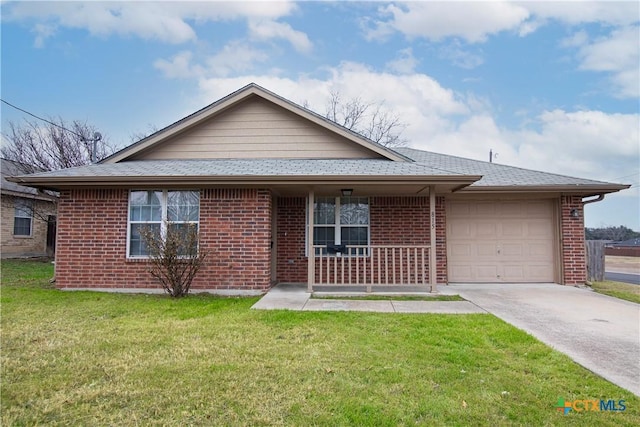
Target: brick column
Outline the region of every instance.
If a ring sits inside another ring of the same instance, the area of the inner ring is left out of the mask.
[[[561,283],[567,285],[584,284],[586,281],[586,260],[585,247],[584,224],[584,212],[582,198],[581,196],[561,196],[561,227],[562,245],[561,249],[563,272]],[[572,216],[572,211],[576,212],[578,216]]]

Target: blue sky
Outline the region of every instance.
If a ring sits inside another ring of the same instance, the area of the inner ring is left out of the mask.
[[[382,102],[408,125],[403,135],[412,147],[487,161],[490,148],[498,154],[496,161],[504,164],[593,179],[632,184],[632,188],[586,207],[586,226],[624,225],[640,231],[640,43],[640,6],[638,2],[160,2],[2,2],[1,98],[39,115],[84,120],[97,126],[114,144],[129,145],[132,135],[163,127],[251,82],[324,113],[330,91],[339,91],[344,98],[358,97],[367,102]],[[26,115],[1,104],[3,131],[9,120],[20,122]]]

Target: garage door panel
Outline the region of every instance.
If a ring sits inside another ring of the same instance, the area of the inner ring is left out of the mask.
[[[449,235],[450,233],[451,238],[456,239],[464,239],[473,237],[475,233],[472,232],[471,228],[471,224],[462,222],[464,223],[457,223],[451,224],[449,228],[450,230]],[[475,225],[474,228],[475,230]]]
[[[525,268],[521,265],[516,265],[514,264],[510,265],[508,264],[503,266],[502,270],[502,274],[500,278],[501,281],[514,281],[521,282],[526,279]]]
[[[475,228],[476,230],[475,236],[481,238],[494,238],[498,236],[498,228],[496,222],[484,221],[478,221]]]
[[[499,276],[498,269],[496,265],[480,265],[475,268],[475,276],[481,281],[495,281],[497,276]]]
[[[464,259],[464,257],[466,257],[470,259],[472,256],[471,252],[472,248],[472,245],[468,244],[460,243],[462,244],[452,244],[450,247],[450,251],[452,256],[456,257],[459,259]]]
[[[553,253],[549,250],[548,243],[543,241],[544,242],[531,242],[527,247],[527,251],[526,255],[530,257],[534,257],[536,261],[539,260],[552,261],[553,257]]]
[[[505,239],[520,239],[525,237],[525,224],[522,223],[522,221],[512,220],[504,220],[501,224],[501,232],[500,236]]]
[[[503,244],[501,247],[501,252],[502,258],[512,258],[521,259],[524,254],[523,244],[518,242],[510,244]]]
[[[470,265],[459,265],[451,268],[450,271],[450,275],[455,278],[454,282],[472,282],[475,277],[473,273]]]
[[[457,204],[455,205],[451,205],[449,208],[449,212],[448,216],[451,218],[456,217],[466,217],[470,216],[472,212],[471,211],[472,205],[468,204]]]
[[[473,213],[478,216],[485,217],[494,217],[498,214],[496,205],[492,203],[479,203],[475,206],[475,210],[469,207],[468,212]]]
[[[499,205],[500,207],[499,211],[501,217],[507,217],[511,218],[515,217],[519,217],[521,218],[526,216],[526,213],[523,207],[521,202],[504,202]]]
[[[528,265],[528,277],[530,277],[532,281],[539,282],[553,282],[553,278],[549,278],[548,271],[548,264],[544,264],[536,265]]]
[[[469,245],[477,247],[476,254],[480,257],[488,257],[493,258],[498,250],[498,246],[497,242],[483,241],[475,245]],[[470,251],[473,253],[473,250]]]
[[[449,202],[447,209],[447,249],[449,272],[449,281],[454,282],[552,282],[554,278],[554,247],[553,204],[551,200],[533,201]]]
[[[549,225],[548,221],[543,220],[539,220],[533,221],[531,220],[527,222],[527,236],[542,239],[551,239],[553,236],[553,230]]]

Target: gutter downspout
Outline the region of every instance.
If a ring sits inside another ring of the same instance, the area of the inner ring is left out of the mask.
[[[587,205],[586,204],[598,202],[604,200],[605,196],[604,194],[601,194],[596,197],[596,198],[588,200],[582,200],[583,205]]]

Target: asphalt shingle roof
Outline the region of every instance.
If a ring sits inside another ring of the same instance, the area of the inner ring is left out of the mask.
[[[573,177],[498,164],[430,152],[409,148],[399,148],[395,150],[421,164],[427,164],[433,168],[454,173],[476,175],[483,175],[482,179],[471,185],[473,187],[532,186],[590,185],[610,184],[605,182]]]
[[[596,191],[615,191],[625,188],[619,184],[615,184],[537,171],[407,148],[397,148],[398,152],[412,161],[395,161],[379,159],[214,159],[125,161],[83,166],[50,172],[37,173],[26,177],[24,182],[40,185],[57,181],[72,182],[122,182],[129,178],[133,181],[140,179],[203,179],[212,181],[230,179],[251,180],[252,176],[257,179],[298,178],[321,178],[341,177],[354,179],[367,177],[421,179],[449,177],[461,181],[468,177],[467,182],[482,178],[469,186],[470,190],[494,189],[502,191],[511,187],[520,191],[529,187],[535,192],[541,188],[583,191],[587,189]]]
[[[209,176],[213,177],[232,176],[238,177],[265,176],[376,176],[463,176],[464,174],[431,167],[426,164],[410,162],[396,162],[387,160],[367,159],[354,160],[334,159],[311,160],[297,159],[222,159],[206,160],[160,160],[128,161],[110,164],[100,164],[77,167],[51,172],[34,174],[32,177],[44,176],[54,178],[91,177],[133,177]]]
[[[35,195],[38,193],[36,189],[8,181],[4,178],[17,175],[25,175],[25,168],[19,163],[2,158],[0,161],[1,187],[2,191],[6,191],[14,193],[22,193],[30,195]]]

